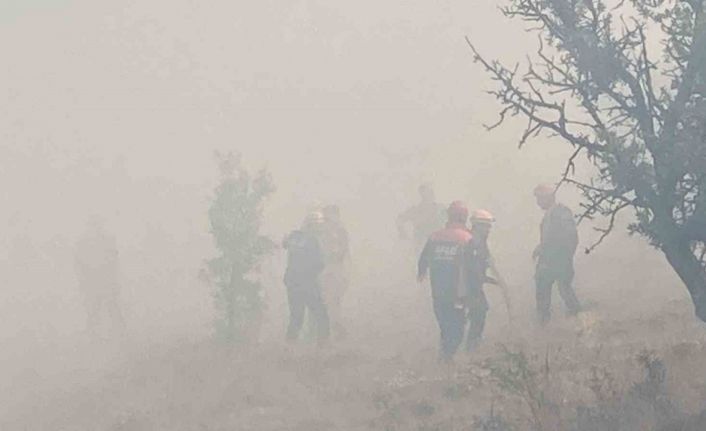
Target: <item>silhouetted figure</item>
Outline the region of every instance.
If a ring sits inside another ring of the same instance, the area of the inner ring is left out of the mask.
[[[440,358],[444,361],[451,361],[463,338],[465,322],[465,311],[463,301],[466,286],[462,286],[463,251],[472,237],[467,227],[468,211],[462,202],[456,201],[451,204],[448,210],[448,222],[445,228],[431,234],[420,256],[418,264],[418,281],[423,282],[429,272],[434,311],[440,330]]]
[[[551,318],[551,300],[553,284],[557,283],[559,293],[567,308],[570,315],[576,315],[580,310],[580,305],[573,287],[574,271],[573,259],[578,243],[578,234],[573,215],[570,209],[555,200],[555,189],[552,185],[543,184],[536,187],[534,192],[538,206],[545,211],[540,228],[540,243],[533,253],[533,257],[536,261],[536,271],[535,275],[536,289],[536,300],[539,323],[544,326]]]
[[[407,225],[411,225],[412,229],[412,236],[414,241],[416,254],[422,248],[429,236],[435,231],[444,226],[444,207],[436,202],[435,194],[433,188],[428,184],[424,184],[419,187],[420,201],[419,203],[400,214],[397,219],[397,226],[400,237],[404,239],[408,238]]]
[[[486,283],[492,283],[496,281],[486,275],[492,260],[488,244],[488,239],[494,220],[493,214],[485,210],[475,210],[471,216],[472,227],[471,232],[472,237],[464,251],[464,255],[466,275],[465,280],[467,290],[466,295],[468,326],[466,341],[466,351],[473,351],[480,343],[485,326],[486,318],[489,307],[487,299],[483,288]]]
[[[315,212],[308,215],[302,228],[294,231],[288,235],[282,244],[288,253],[288,260],[284,280],[287,289],[290,313],[290,320],[286,336],[289,341],[293,341],[298,338],[307,311],[315,326],[319,343],[327,342],[330,333],[328,312],[322,297],[321,286],[319,278],[324,267],[324,255],[318,238],[323,222],[323,215],[319,212]]]

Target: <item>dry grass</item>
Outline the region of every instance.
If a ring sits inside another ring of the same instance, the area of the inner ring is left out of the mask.
[[[410,383],[377,395],[387,401],[378,406],[380,414],[374,428],[389,430],[452,430],[579,431],[693,431],[706,429],[706,400],[703,389],[706,378],[703,358],[706,353],[699,324],[685,325],[682,317],[666,308],[663,314],[638,321],[597,322],[595,318],[579,319],[576,339],[558,338],[551,342],[517,343],[488,349],[484,358],[471,357],[459,364],[453,373],[438,381]],[[436,402],[434,414],[421,418],[414,414],[412,399],[421,394]],[[635,326],[641,329],[626,329],[633,337],[626,341],[623,329]],[[586,329],[585,321],[593,321],[590,330]],[[654,338],[658,327],[659,339]]]

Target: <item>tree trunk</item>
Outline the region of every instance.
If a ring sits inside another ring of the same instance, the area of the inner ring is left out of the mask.
[[[229,342],[233,342],[237,337],[236,316],[236,293],[238,282],[238,274],[236,265],[234,262],[231,266],[231,271],[227,288],[227,290],[224,295],[226,300],[226,328],[227,333],[226,335]]]
[[[696,316],[701,320],[706,322],[706,273],[697,259],[694,255],[687,242],[683,241],[675,241],[672,243],[662,245],[662,249],[669,263],[687,288],[690,294],[695,310]]]

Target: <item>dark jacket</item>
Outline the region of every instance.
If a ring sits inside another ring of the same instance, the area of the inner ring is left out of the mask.
[[[470,297],[482,290],[484,284],[489,281],[487,271],[491,263],[491,256],[486,240],[480,237],[473,236],[464,249],[464,257],[465,281]]]
[[[287,267],[285,275],[285,283],[292,281],[305,280],[315,280],[324,268],[324,258],[322,250],[318,240],[314,234],[300,230],[295,230],[283,241],[283,246],[288,252],[288,258]]]
[[[463,254],[464,248],[471,239],[471,235],[465,225],[461,224],[450,223],[443,229],[433,233],[429,238],[420,256],[418,264],[418,276],[424,276],[429,270],[432,289],[436,292],[442,291],[455,294],[459,292],[461,272],[463,265]]]
[[[563,205],[557,203],[546,211],[540,226],[540,238],[539,261],[546,263],[571,260],[572,259],[578,244],[578,234],[574,218],[570,209]]]
[[[345,227],[339,222],[332,222],[324,223],[323,229],[320,236],[321,244],[327,264],[337,264],[342,262],[349,256],[349,244],[348,233]]]

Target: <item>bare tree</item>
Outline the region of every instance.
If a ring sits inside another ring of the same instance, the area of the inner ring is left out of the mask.
[[[502,10],[505,16],[527,22],[538,35],[538,51],[524,66],[507,67],[483,57],[467,38],[476,60],[480,62],[498,84],[497,89],[490,91],[502,106],[499,121],[488,128],[498,127],[510,115],[527,119],[527,126],[520,139],[520,147],[532,138],[546,132],[574,147],[559,184],[572,184],[582,192],[584,199],[579,221],[600,216],[607,220],[596,242],[585,251],[590,252],[613,230],[617,214],[629,209],[635,215],[628,231],[641,235],[661,251],[689,291],[698,317],[706,322],[706,0],[626,0],[611,2],[604,0],[511,0]],[[584,155],[596,169],[592,178],[583,182],[574,175],[575,162]]]

